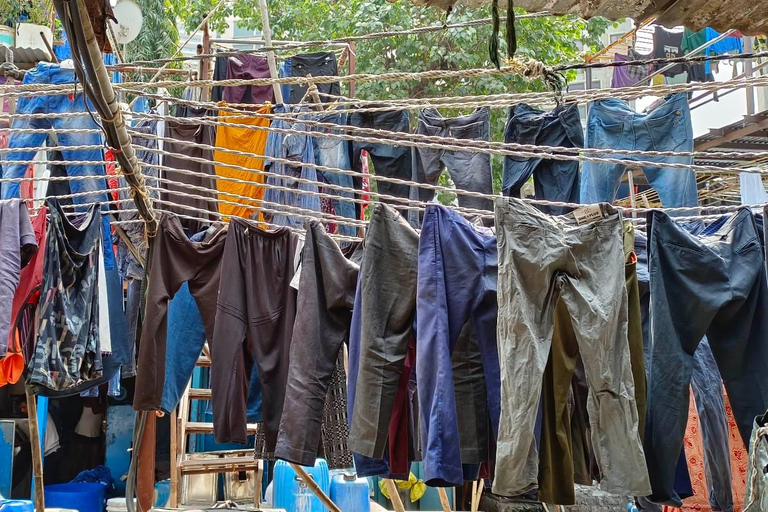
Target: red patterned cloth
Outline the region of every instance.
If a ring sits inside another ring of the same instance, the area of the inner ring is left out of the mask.
[[[693,399],[690,403],[688,422],[684,439],[689,471],[694,492],[694,496],[685,500],[682,509],[675,509],[671,507],[664,507],[665,512],[670,512],[678,510],[686,511],[710,511],[703,457],[703,443],[700,431],[699,420]],[[726,412],[729,428],[729,443],[731,454],[732,485],[734,506],[734,512],[742,512],[744,508],[748,457],[748,452],[740,436],[727,395],[724,390]]]

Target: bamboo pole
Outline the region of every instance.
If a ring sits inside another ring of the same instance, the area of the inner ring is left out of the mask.
[[[325,506],[329,508],[331,512],[342,512],[340,508],[331,500],[317,484],[314,480],[306,471],[303,467],[297,464],[291,463],[290,465],[308,488],[318,497]]]
[[[267,3],[267,0],[259,0],[259,4],[261,12],[262,22],[262,36],[267,47],[272,47],[271,31],[270,27]],[[271,79],[278,78],[278,74],[274,50],[269,50],[267,56]],[[277,104],[282,104],[284,101],[282,94],[281,84],[277,83],[273,83],[273,88],[275,100]]]
[[[43,452],[40,441],[37,413],[37,404],[35,396],[25,389],[29,427],[34,483],[34,498],[35,510],[41,511],[45,510],[43,471]]]
[[[405,509],[399,494],[398,489],[395,483],[392,479],[385,479],[385,484],[387,487],[395,512],[405,512]]]
[[[478,482],[476,494],[472,497],[472,511],[477,512],[478,511],[484,487],[484,479],[480,478]]]
[[[450,503],[445,488],[439,486],[438,493],[442,508],[443,508],[443,512],[451,512]]]

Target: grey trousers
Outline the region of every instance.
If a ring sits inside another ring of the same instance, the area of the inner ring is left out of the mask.
[[[749,444],[749,459],[747,476],[744,512],[763,512],[768,511],[768,475],[765,468],[768,467],[768,427],[762,426],[755,420],[753,426],[751,438]]]
[[[628,306],[625,277],[622,222],[618,212],[608,204],[595,205],[598,220],[578,223],[574,214],[551,217],[515,198],[498,198],[495,208],[499,265],[498,294],[498,341],[501,376],[501,417],[498,436],[494,493],[513,496],[521,494],[537,485],[538,459],[534,431],[544,372],[549,354],[554,326],[554,312],[558,297],[562,299],[569,312],[584,364],[589,390],[587,407],[591,426],[591,437],[596,459],[604,477],[600,484],[601,489],[610,493],[645,496],[651,492],[639,430],[627,332]]]
[[[380,202],[374,206],[364,245],[364,264],[361,272],[362,326],[359,367],[351,426],[349,447],[353,452],[369,457],[380,459],[384,457],[390,421],[409,342],[413,333],[416,299],[419,235],[396,210]]]

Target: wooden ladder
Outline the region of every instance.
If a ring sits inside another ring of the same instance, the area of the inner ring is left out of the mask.
[[[263,470],[262,461],[254,459],[252,450],[242,450],[234,452],[210,452],[196,453],[194,459],[190,459],[187,450],[187,439],[190,434],[213,434],[213,423],[189,421],[191,400],[206,401],[211,400],[211,389],[191,388],[191,381],[181,398],[178,406],[171,416],[171,489],[170,504],[171,508],[179,508],[182,504],[182,483],[184,476],[217,473],[235,473],[253,471],[255,478],[254,508],[260,510],[260,502]],[[203,354],[197,361],[196,367],[210,367],[211,362],[207,343],[203,350]],[[247,424],[247,434],[255,434],[258,428],[258,424]]]

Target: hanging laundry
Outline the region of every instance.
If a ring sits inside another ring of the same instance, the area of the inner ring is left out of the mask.
[[[439,205],[429,205],[426,210],[419,243],[418,283],[416,313],[417,323],[416,362],[425,482],[430,486],[462,485],[467,465],[479,465],[489,459],[488,444],[489,431],[495,437],[498,431],[500,410],[500,387],[499,364],[496,340],[497,297],[497,237],[490,228],[475,227],[454,211]],[[452,348],[461,348],[464,361],[452,361]],[[461,347],[457,346],[465,330]]]
[[[214,295],[217,306],[215,330],[209,339],[211,352],[212,400],[215,440],[220,443],[231,442],[246,444],[246,391],[254,362],[258,367],[262,392],[264,451],[256,458],[273,458],[285,399],[290,346],[296,312],[296,292],[290,285],[295,273],[294,263],[298,236],[286,227],[272,231],[262,230],[257,224],[238,218],[231,218],[222,260],[222,269],[218,298]]]
[[[542,111],[525,104],[518,104],[510,109],[505,130],[505,143],[511,143],[580,148],[584,146],[584,137],[577,103],[562,105],[549,112]],[[513,197],[520,197],[520,191],[530,177],[534,176],[535,199],[579,203],[579,162],[548,159],[539,159],[505,156],[502,188],[503,194]],[[564,213],[564,208],[550,207],[541,207],[542,211],[554,214]]]
[[[623,100],[612,98],[597,100],[590,105],[587,126],[587,147],[636,150],[641,151],[693,151],[693,132],[687,96],[684,92],[667,97],[663,104],[648,114],[637,113]],[[581,181],[581,203],[613,202],[622,177],[630,168],[637,167],[634,156],[611,155],[611,157],[626,160],[626,165],[587,161],[583,163]],[[664,207],[698,206],[696,177],[693,171],[660,167],[644,167],[643,171],[650,184],[657,192]],[[693,158],[689,156],[669,157],[642,157],[642,160],[662,163],[693,164]]]
[[[651,319],[652,349],[645,445],[648,466],[653,488],[652,501],[679,507],[681,503],[673,488],[674,461],[682,445],[689,383],[693,372],[693,359],[702,338],[706,334],[730,399],[743,441],[748,443],[754,417],[763,413],[768,406],[768,389],[762,379],[756,378],[768,362],[768,345],[764,338],[768,324],[760,312],[768,305],[763,250],[755,222],[749,209],[743,208],[715,227],[697,235],[688,232],[665,213],[657,210],[649,217],[649,263],[651,278]],[[699,281],[687,279],[695,267],[695,274],[709,277]],[[673,374],[661,368],[677,368]],[[741,325],[741,329],[734,330],[733,325]]]
[[[302,77],[338,76],[338,67],[336,55],[330,52],[319,52],[315,53],[303,54],[293,56],[286,60],[287,65],[283,67],[284,76]],[[302,85],[290,84],[290,95],[284,95],[284,101],[293,104],[301,102],[307,93],[309,87]],[[340,96],[340,82],[320,83],[316,84],[319,93]],[[320,95],[321,101],[325,103],[335,101],[335,98]]]
[[[227,58],[226,78],[246,80],[260,78],[271,78],[267,57],[249,54],[241,54],[236,56],[231,56]],[[266,85],[241,85],[224,87],[223,98],[228,104],[261,104],[274,101],[273,87],[270,83]]]
[[[259,185],[264,183],[266,176],[256,171],[263,171],[265,166],[264,160],[254,156],[237,155],[217,149],[213,155],[216,164],[216,175],[220,178],[233,178],[250,183],[241,183],[220,179],[216,180],[219,193],[219,199],[243,204],[239,206],[225,203],[219,203],[219,212],[224,215],[250,218],[255,215],[255,219],[263,220],[258,208],[264,195],[264,188]],[[265,129],[250,129],[244,126],[268,127],[271,120],[267,117],[246,117],[219,110],[219,124],[216,134],[216,148],[242,151],[246,150],[256,155],[264,155],[269,132]],[[272,111],[269,105],[258,110],[257,114],[268,114]],[[252,198],[255,201],[249,201],[226,194],[229,193]],[[233,168],[227,165],[232,165],[252,169],[252,172]],[[236,119],[229,119],[234,115]]]
[[[446,168],[457,189],[492,195],[493,191],[491,164],[490,154],[424,148],[415,148],[414,153],[414,182],[437,185],[440,176]],[[473,140],[488,141],[490,136],[490,108],[483,107],[468,115],[445,119],[436,108],[424,109],[420,111],[416,133],[420,135],[455,138]],[[487,210],[492,210],[492,203],[489,199],[459,195],[458,204],[462,207]],[[414,187],[411,197],[427,203],[433,199],[435,192],[430,189],[418,189]]]
[[[682,52],[687,54],[713,40],[719,37],[721,34],[711,28],[707,27],[697,32],[694,32],[686,28],[681,45]],[[735,51],[739,53],[743,53],[743,42],[741,37],[733,35],[725,38],[708,46],[697,54],[701,55],[719,55]],[[710,60],[703,63],[704,67],[704,72],[708,74],[712,72]]]
[[[42,130],[75,129],[97,129],[98,127],[89,115],[78,115],[70,117],[51,117],[17,118],[12,121],[9,148],[31,148],[28,152],[13,152],[6,155],[2,174],[2,178],[21,178],[27,170],[27,165],[13,162],[33,159],[38,148],[42,147],[47,137],[47,133],[20,133],[14,130],[34,128]],[[16,110],[18,114],[77,114],[86,112],[86,102],[81,91],[76,94],[25,97],[19,98]],[[60,65],[40,62],[36,67],[26,72],[22,84],[75,84],[75,75],[73,69],[63,69]],[[96,178],[71,181],[72,193],[93,192],[93,194],[78,196],[73,200],[77,204],[90,203],[96,201],[107,201],[107,196],[103,191],[107,190],[106,180]],[[103,145],[103,137],[99,134],[86,134],[66,132],[57,132],[58,141],[60,146]],[[74,161],[102,161],[104,158],[103,149],[77,150],[63,149],[64,159]],[[67,176],[105,176],[104,165],[67,165]],[[20,197],[19,182],[2,183],[2,199]],[[91,104],[90,109],[95,110]]]
[[[326,232],[321,223],[313,221],[308,223],[301,260],[301,273],[298,286],[297,313],[291,341],[285,400],[275,453],[278,458],[306,466],[314,464],[320,442],[324,405],[344,342],[348,339],[359,265],[346,258],[339,246]],[[346,392],[343,394],[343,422],[339,426],[344,431],[337,443],[333,443],[324,450],[326,458],[336,459],[340,450],[348,453],[347,444],[348,434]],[[351,465],[351,454],[348,458]]]
[[[752,435],[748,444],[749,452],[748,471],[746,481],[745,510],[768,510],[768,475],[761,469],[768,466],[768,427],[766,423],[765,415],[761,417],[756,417],[753,424]]]
[[[629,75],[628,70],[632,66],[615,66],[613,69],[613,73],[611,87],[614,88],[629,87],[635,85],[638,80],[635,80]],[[614,53],[614,62],[625,62],[628,60],[627,56],[619,53]]]
[[[350,144],[348,140],[334,139],[316,135],[313,139],[315,154],[315,163],[322,166],[345,170],[351,170],[350,150]],[[331,204],[334,214],[351,219],[356,219],[356,204],[340,198],[354,198],[353,192],[341,191],[323,187],[324,192],[337,196],[341,199],[333,199]],[[352,176],[335,172],[317,170],[324,182],[334,185],[342,186],[350,189],[354,188],[354,180]],[[340,113],[329,113],[315,118],[319,122],[343,126],[347,125],[347,115]],[[338,225],[338,233],[345,236],[357,236],[357,227],[349,225]],[[340,129],[317,127],[312,131],[339,135],[349,133]]]
[[[351,146],[352,150],[352,169],[362,173],[362,151],[366,151],[371,158],[374,168],[373,175],[391,178],[397,178],[409,181],[413,179],[412,164],[412,153],[409,147],[397,145],[353,141]],[[352,108],[348,120],[349,125],[356,127],[380,129],[393,132],[393,136],[397,136],[398,131],[408,133],[410,120],[407,110],[376,112],[357,112]],[[384,181],[376,181],[377,190],[380,194],[405,198],[409,197],[410,189],[408,185],[397,184]],[[355,177],[355,189],[361,189],[361,178]],[[391,202],[384,198],[383,202]]]
[[[39,324],[33,357],[29,364],[30,373],[26,384],[34,386],[62,390],[102,376],[103,365],[99,333],[99,291],[98,287],[99,271],[98,261],[101,248],[101,220],[98,208],[94,205],[73,221],[69,219],[56,201],[50,198],[47,202],[50,220],[45,248],[46,252],[39,310]]]
[[[228,56],[216,56],[214,61],[213,78],[214,81],[219,81],[227,79],[228,65]],[[211,101],[217,103],[220,101],[224,100],[224,94],[225,86],[218,86],[214,85],[211,89]]]
[[[647,64],[643,64],[639,65],[625,66],[628,77],[636,83],[644,79],[650,75],[651,66]],[[646,61],[653,58],[653,54],[643,54],[632,48],[628,48],[627,55],[628,60],[633,61]]]
[[[169,170],[164,170],[164,177],[172,182],[162,181],[161,186],[165,191],[160,194],[162,200],[174,203],[177,205],[164,205],[164,209],[183,215],[196,217],[200,220],[181,219],[182,225],[192,233],[196,233],[205,229],[210,221],[219,220],[215,214],[218,210],[213,154],[211,150],[195,147],[184,143],[188,142],[213,146],[215,141],[215,129],[212,125],[170,119],[166,124],[165,137],[175,139],[179,142],[164,142],[163,165],[170,168],[191,171],[197,174],[193,175]],[[191,118],[216,115],[212,112],[205,109],[179,109],[176,116]],[[210,193],[196,189],[192,189],[182,186],[185,184],[210,189]],[[213,212],[209,214],[183,207],[188,206]],[[206,160],[211,163],[202,163],[190,160],[189,157]],[[193,194],[207,199],[198,199],[179,194]]]
[[[297,134],[286,134],[270,131],[267,139],[265,153],[268,157],[292,160],[297,165],[291,165],[281,162],[269,161],[265,163],[265,170],[286,177],[268,176],[266,183],[276,188],[267,188],[264,194],[264,202],[271,202],[269,208],[287,212],[287,214],[271,213],[264,215],[265,220],[275,224],[294,227],[299,227],[304,223],[301,219],[289,214],[296,208],[320,212],[321,207],[317,194],[319,185],[316,169],[302,164],[314,164],[315,152],[310,130],[301,120],[290,122],[275,118],[272,124],[272,128],[296,130],[303,133]],[[277,105],[273,111],[278,114],[306,111],[306,107],[292,107],[288,105]],[[285,189],[291,189],[310,193],[300,193]],[[293,178],[302,179],[298,182]]]
[[[659,25],[656,25],[653,37],[654,53],[654,58],[676,58],[684,56],[685,52],[682,49],[683,35],[683,31],[674,31],[668,30]],[[665,76],[671,78],[684,72],[685,68],[683,64],[677,64],[662,73]],[[666,67],[668,64],[660,64],[659,67]]]
[[[30,261],[38,250],[38,245],[36,240],[26,204],[19,199],[13,199],[0,202],[0,267],[0,360],[7,355],[13,320],[13,299],[19,285],[21,271]]]
[[[169,304],[183,283],[188,282],[190,292],[197,302],[207,339],[213,339],[222,258],[227,232],[226,226],[214,225],[207,231],[203,241],[193,242],[187,236],[179,218],[173,215],[161,214],[157,233],[151,240],[149,267],[149,284],[146,294],[146,312],[143,321],[133,408],[139,411],[152,411],[161,410],[162,404],[168,336],[168,312]],[[198,349],[194,354],[195,358],[200,354]]]
[[[528,457],[534,448],[534,411],[537,406],[554,328],[553,316],[558,296],[565,302],[571,315],[590,387],[589,403],[592,443],[604,477],[599,488],[612,493],[645,496],[651,491],[638,429],[638,417],[627,336],[628,299],[626,289],[621,219],[619,213],[609,204],[592,205],[558,217],[547,216],[518,198],[498,198],[496,205],[497,230],[499,253],[499,351],[502,409],[493,493],[515,496],[537,483],[538,459]],[[541,247],[554,247],[550,242],[556,238],[559,249],[542,251]],[[609,427],[601,418],[611,418]],[[587,302],[594,306],[587,308],[580,305]]]

